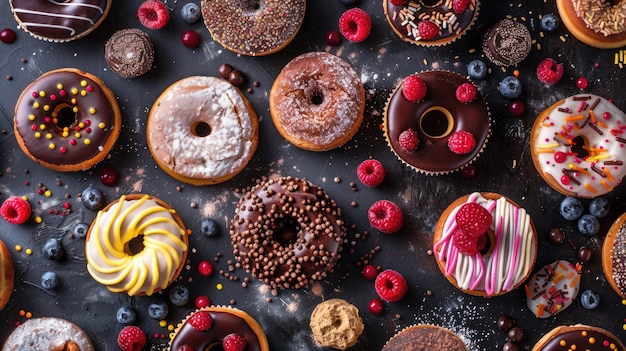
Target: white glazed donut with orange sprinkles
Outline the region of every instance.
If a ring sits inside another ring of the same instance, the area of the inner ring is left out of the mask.
[[[121,130],[121,111],[114,95],[98,77],[71,67],[47,72],[26,87],[20,96],[15,107],[14,128],[16,138],[24,153],[36,162],[50,169],[58,171],[78,171],[87,169],[104,159],[112,148]]]
[[[565,195],[583,198],[591,198],[603,195],[613,190],[621,181],[626,172],[626,166],[624,165],[626,140],[626,115],[608,99],[592,94],[577,94],[554,104],[539,114],[532,128],[530,141],[532,158],[537,170],[547,183],[559,192]]]

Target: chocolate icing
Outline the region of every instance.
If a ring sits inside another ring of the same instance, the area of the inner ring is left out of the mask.
[[[332,270],[336,262],[340,257],[341,245],[346,232],[339,207],[321,189],[304,180],[288,177],[273,181],[269,181],[254,188],[240,201],[231,225],[231,236],[235,256],[246,270],[273,287],[288,288],[298,288],[306,285],[313,280],[319,280]]]
[[[62,1],[58,2],[37,0],[10,0],[12,11],[22,27],[34,35],[42,38],[64,40],[80,37],[92,31],[99,22],[103,20],[110,6],[110,0],[90,0]]]
[[[138,29],[122,29],[114,33],[105,45],[105,59],[110,68],[119,75],[125,78],[132,78],[140,76],[148,72],[153,64],[154,58],[154,49],[150,37],[144,32]]]
[[[15,131],[32,157],[54,165],[69,165],[78,164],[90,159],[102,152],[101,148],[113,134],[111,129],[115,127],[115,115],[109,101],[99,84],[91,79],[74,71],[57,70],[46,73],[25,88],[16,104],[14,120]],[[46,121],[54,110],[60,110],[64,122],[55,123],[51,120]],[[63,136],[61,126],[69,126],[69,135]],[[77,113],[70,112],[72,107],[79,108]],[[44,110],[45,105],[51,106],[48,112]],[[93,115],[88,111],[92,108],[96,110]],[[104,123],[104,130],[99,127],[99,123]],[[74,88],[78,90],[77,94],[71,93]],[[72,98],[76,98],[76,105],[71,102]],[[33,108],[36,103],[40,104],[40,108]],[[81,81],[85,81],[87,86],[81,86]],[[51,143],[55,145],[54,149],[49,148]],[[34,120],[29,120],[30,115],[34,116]],[[81,96],[81,91],[85,92],[86,96]],[[90,140],[89,144],[85,144],[85,140]],[[64,88],[58,89],[59,83]],[[44,92],[45,96],[41,96],[40,92]],[[81,128],[81,122],[86,124]],[[41,134],[38,139],[37,132]]]
[[[417,103],[409,101],[403,96],[401,83],[392,94],[388,102],[385,113],[386,136],[391,147],[398,157],[408,164],[421,171],[433,174],[439,174],[458,169],[470,163],[478,156],[487,140],[490,130],[489,110],[479,91],[474,100],[466,104],[458,102],[455,96],[456,89],[460,84],[468,82],[466,78],[456,73],[444,71],[429,71],[418,74],[427,86],[427,92],[424,98]],[[476,140],[476,146],[471,152],[462,155],[451,152],[447,145],[448,138],[453,132],[464,130],[472,133]],[[418,132],[420,143],[418,149],[412,152],[408,152],[400,147],[399,140],[400,133],[410,128]],[[420,125],[420,117],[431,107],[443,107],[449,111],[453,120],[452,124],[443,123],[437,113],[427,114]],[[440,135],[439,131],[447,128],[451,129],[443,137],[433,137]],[[430,131],[430,137],[423,130]]]
[[[187,321],[179,328],[170,344],[170,351],[178,351],[181,346],[188,345],[199,351],[204,350],[221,350],[221,344],[224,337],[232,333],[238,333],[246,339],[247,345],[245,351],[262,351],[259,339],[254,331],[244,319],[234,314],[223,311],[209,311],[213,321],[211,328],[206,331],[196,331]]]
[[[501,66],[509,66],[517,64],[524,60],[530,51],[532,38],[527,28],[522,24],[514,20],[504,19],[493,25],[485,36],[483,43],[483,50],[488,58],[494,63]]]
[[[537,351],[555,351],[572,350],[574,345],[576,346],[576,350],[601,351],[618,350],[621,343],[612,336],[593,329],[586,330],[573,330],[562,333],[560,333],[552,338],[544,347]],[[559,343],[564,340],[566,341],[566,345],[564,346]],[[593,343],[588,342],[591,338],[595,339]]]
[[[399,6],[392,4],[390,0],[384,0],[384,10],[386,17],[392,28],[403,40],[419,44],[445,44],[451,42],[455,39],[463,34],[473,23],[478,11],[478,1],[472,0],[464,12],[458,14],[454,13],[452,9],[448,5],[452,4],[452,1],[436,0],[413,0]],[[438,34],[432,38],[426,40],[415,36],[409,29],[414,27],[417,34],[417,26],[422,19],[432,19],[432,21],[439,24],[440,30]],[[400,15],[401,12],[409,12],[409,7],[418,9],[412,13],[413,19],[407,19]],[[442,27],[444,22],[446,23],[445,28]]]

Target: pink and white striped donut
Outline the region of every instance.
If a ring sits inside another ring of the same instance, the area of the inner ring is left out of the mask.
[[[92,32],[105,18],[111,6],[111,0],[9,0],[12,12],[20,27],[36,38],[56,42],[64,42],[80,38]]]
[[[536,229],[530,215],[521,207],[509,199],[496,193],[480,193],[476,192],[458,199],[448,206],[440,217],[435,229],[433,240],[434,244],[433,251],[440,269],[449,281],[463,292],[473,295],[490,297],[504,294],[520,286],[530,274],[535,262],[537,254],[537,238]],[[477,203],[489,211],[492,217],[492,222],[487,232],[488,242],[487,247],[480,252],[470,255],[460,252],[453,242],[453,234],[457,226],[455,216],[461,206],[471,202]]]

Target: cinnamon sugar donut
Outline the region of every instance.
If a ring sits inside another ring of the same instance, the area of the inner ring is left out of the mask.
[[[299,56],[290,61],[281,71],[271,88],[269,106],[273,121],[280,134],[292,144],[303,149],[313,151],[325,151],[340,147],[355,135],[362,123],[365,100],[364,89],[358,74],[347,62],[332,54],[324,52],[310,52]]]
[[[219,43],[229,50],[239,54],[254,56],[268,55],[281,50],[291,42],[297,34],[304,19],[306,4],[306,0],[201,0],[201,10],[205,25],[215,41]]]
[[[626,0],[615,1],[595,0],[581,0],[577,1],[567,0],[557,0],[556,4],[561,19],[567,28],[577,39],[586,44],[594,47],[604,49],[619,48],[626,45]]]
[[[10,253],[4,242],[0,240],[0,312],[6,306],[8,302],[13,291],[14,285],[14,279],[15,275],[13,263]]]
[[[172,84],[158,97],[150,111],[146,129],[148,147],[154,159],[161,169],[176,179],[194,185],[208,185],[220,183],[231,179],[244,169],[256,150],[258,142],[258,118],[252,106],[239,90],[225,80],[213,77],[201,76],[192,76],[180,80]]]

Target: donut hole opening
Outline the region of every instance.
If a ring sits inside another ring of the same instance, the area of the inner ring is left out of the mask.
[[[577,158],[584,159],[588,156],[590,155],[587,145],[587,140],[582,136],[577,136],[573,139],[571,148],[570,148],[572,153],[575,153]]]
[[[261,7],[261,1],[263,0],[240,0],[239,5],[239,7],[245,11],[254,12],[254,11],[258,11]]]
[[[131,256],[137,255],[138,254],[142,252],[145,247],[144,242],[144,236],[143,234],[139,234],[139,235],[134,238],[133,238],[124,245],[124,249],[125,253]]]
[[[312,105],[321,105],[324,101],[324,95],[322,91],[318,89],[314,89],[309,92],[309,100]]]
[[[482,239],[486,240],[486,243],[484,247],[480,250],[480,254],[484,257],[487,257],[491,255],[495,246],[496,240],[496,236],[494,231],[490,228],[489,228]]]
[[[209,124],[205,122],[200,121],[192,125],[191,130],[191,131],[194,136],[203,137],[210,135],[212,130]]]
[[[224,351],[223,343],[221,342],[214,342],[206,347],[205,349],[198,351]]]
[[[55,112],[52,114],[53,120],[54,125],[61,130],[65,128],[69,128],[77,122],[77,116],[72,107],[68,105],[58,107]]]
[[[424,134],[432,138],[442,138],[448,135],[452,130],[454,125],[452,115],[448,110],[440,106],[433,106],[425,111],[420,117],[419,122],[419,127]]]
[[[443,1],[444,0],[420,0],[420,2],[423,6],[428,7],[436,7],[442,5]]]
[[[298,225],[296,220],[292,219],[286,219],[281,221],[273,231],[273,239],[277,242],[282,246],[288,246],[296,242],[298,237],[298,234],[301,230],[300,226]]]

